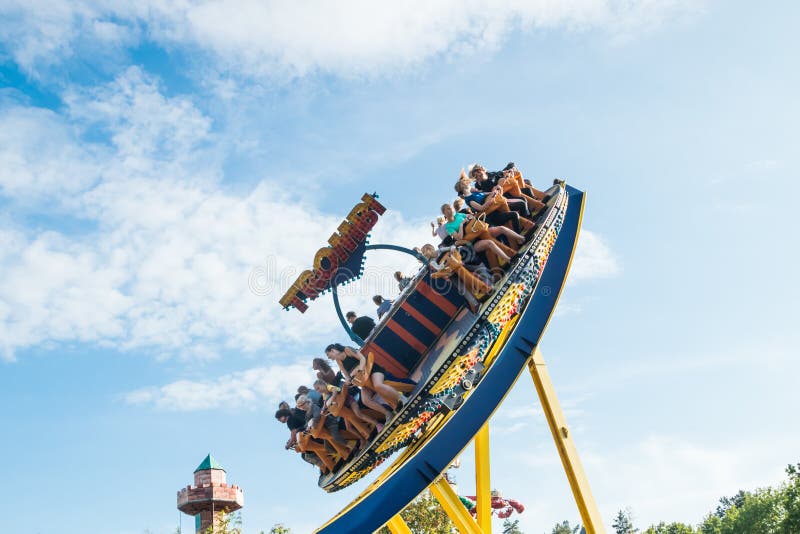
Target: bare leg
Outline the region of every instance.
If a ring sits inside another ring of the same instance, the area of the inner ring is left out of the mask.
[[[371,379],[376,391],[391,405],[393,409],[397,409],[397,403],[402,394],[384,383],[384,374],[377,372],[371,373]]]
[[[510,257],[501,250],[493,241],[489,240],[481,240],[474,243],[474,249],[478,252],[483,252],[488,251],[494,253],[498,257],[510,262]]]
[[[380,403],[374,400],[371,392],[365,388],[361,388],[361,396],[363,401],[366,406],[383,414],[387,421],[390,416],[390,412]]]
[[[366,414],[362,412],[355,399],[349,398],[348,405],[356,416],[363,421],[371,424],[376,425],[378,421]]]
[[[513,239],[522,244],[526,240],[523,236],[504,226],[497,226],[489,228],[489,232],[493,237],[497,237],[500,235],[506,236],[509,240]]]

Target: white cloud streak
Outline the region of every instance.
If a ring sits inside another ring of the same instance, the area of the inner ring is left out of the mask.
[[[147,387],[124,394],[124,402],[133,405],[149,405],[159,410],[172,411],[192,411],[222,409],[252,409],[260,405],[274,405],[276,410],[278,400],[292,401],[298,385],[306,385],[310,387],[313,381],[309,357],[307,362],[299,362],[288,365],[274,365],[250,369],[221,376],[215,380],[203,381],[179,380],[160,387]]]
[[[679,521],[697,525],[722,497],[732,495],[741,489],[749,490],[779,483],[784,479],[782,467],[796,458],[796,435],[780,441],[746,437],[735,441],[715,442],[707,436],[700,439],[671,434],[650,434],[637,437],[622,436],[614,447],[601,451],[594,448],[590,437],[583,435],[577,438],[581,460],[608,530],[618,509],[632,508],[636,526],[640,528],[663,521]],[[520,517],[522,529],[539,532],[564,519],[576,517],[577,512],[554,445],[543,429],[540,440],[531,442],[510,452],[505,463],[502,459],[498,470],[511,468],[536,473],[535,481],[513,477],[505,481],[505,490],[531,507]]]
[[[612,277],[620,273],[621,269],[619,262],[611,249],[599,235],[591,231],[583,229],[580,234],[574,260],[570,270],[569,280],[575,282],[591,279]]]
[[[311,207],[290,202],[266,181],[242,197],[224,192],[215,181],[221,174],[221,156],[227,147],[222,143],[212,145],[208,119],[183,98],[167,98],[160,94],[156,82],[133,67],[109,85],[70,96],[66,117],[47,111],[16,107],[0,112],[4,142],[0,143],[0,193],[19,204],[36,204],[34,215],[51,215],[88,226],[87,231],[67,234],[54,230],[3,228],[0,258],[0,354],[11,360],[16,349],[51,341],[91,341],[126,349],[149,347],[175,354],[209,357],[224,349],[251,351],[296,338],[301,330],[292,328],[300,314],[285,314],[276,303],[281,287],[291,280],[296,265],[305,265],[320,242],[338,223],[338,217],[324,216]],[[271,259],[271,295],[258,297],[247,290],[248,274],[266,255]],[[109,143],[87,142],[83,137],[95,128],[108,132]],[[334,323],[322,314],[310,313],[323,333]],[[291,221],[291,232],[277,230],[282,221]],[[51,150],[46,147],[54,135],[58,142]]]
[[[183,46],[202,49],[222,70],[272,78],[295,77],[317,72],[356,76],[386,73],[415,66],[429,59],[491,50],[512,37],[515,30],[566,29],[570,31],[603,30],[615,40],[625,40],[658,27],[667,21],[693,14],[704,4],[685,0],[650,0],[638,3],[627,0],[501,0],[480,0],[396,3],[392,4],[347,0],[333,3],[321,1],[291,2],[240,0],[234,2],[210,1],[183,1],[166,4],[152,1],[124,4],[104,0],[76,1],[23,2],[11,0],[2,7],[0,37],[10,45],[14,60],[30,73],[70,58],[87,48],[126,46],[147,39],[168,47]]]
[[[263,181],[244,194],[229,193],[221,187],[222,163],[231,147],[211,133],[211,121],[185,97],[167,98],[160,91],[155,79],[132,67],[108,85],[69,93],[64,113],[11,105],[0,112],[0,194],[29,215],[55,217],[55,221],[23,229],[0,223],[0,356],[11,361],[17,350],[50,342],[90,342],[115,348],[191,358],[212,358],[224,350],[251,352],[298,341],[326,343],[343,337],[337,321],[324,301],[304,314],[282,311],[276,301],[342,219],[343,214],[325,215],[306,201],[288,197],[277,183]],[[352,285],[342,292],[344,304],[368,313],[374,307],[369,298],[378,292],[391,297],[396,289],[390,273],[397,269],[398,257],[371,253],[369,268],[355,293]],[[374,240],[414,246],[424,243],[426,227],[390,212],[374,232]],[[258,295],[248,289],[248,278],[256,266],[264,267],[266,291]],[[419,266],[401,258],[399,263],[411,273]],[[81,230],[62,231],[62,222],[70,222]],[[105,136],[100,142],[86,139],[99,131]]]
[[[704,444],[668,435],[652,435],[628,444],[621,444],[619,450],[601,455],[588,452],[583,458],[604,516],[608,523],[618,509],[631,506],[639,525],[678,520],[697,524],[711,510],[721,497],[734,494],[741,489],[749,490],[778,483],[783,479],[781,461],[790,462],[795,456],[791,438],[782,444],[748,438],[735,443]]]
[[[235,147],[187,97],[165,97],[155,79],[133,66],[107,85],[68,92],[61,113],[13,104],[0,110],[0,193],[18,210],[46,221],[23,228],[0,222],[0,357],[11,360],[19,349],[50,343],[82,342],[165,357],[210,359],[225,351],[252,353],[299,341],[324,344],[344,337],[325,296],[304,315],[279,309],[279,297],[339,223],[342,214],[326,215],[305,199],[287,196],[279,180],[259,182],[243,195],[224,190],[222,184],[224,160]],[[343,307],[367,314],[373,313],[372,294],[393,298],[397,290],[390,274],[398,269],[412,275],[419,266],[415,260],[384,252],[370,252],[367,271],[359,285],[342,288]],[[427,224],[389,211],[373,233],[373,242],[390,242],[410,247],[430,241]],[[615,264],[608,248],[591,232],[584,232],[575,270],[579,279],[610,274]],[[260,265],[266,290],[258,296],[247,287],[252,271]]]

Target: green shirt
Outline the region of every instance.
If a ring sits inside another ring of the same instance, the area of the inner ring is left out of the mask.
[[[457,232],[466,218],[466,214],[460,213],[456,213],[454,216],[454,221],[446,222],[445,227],[447,231],[448,235],[452,235]]]

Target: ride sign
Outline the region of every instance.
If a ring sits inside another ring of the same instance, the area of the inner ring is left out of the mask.
[[[313,269],[303,271],[289,289],[279,301],[285,310],[293,306],[302,313],[308,308],[306,301],[315,299],[324,292],[342,283],[357,279],[361,274],[361,267],[369,232],[376,224],[380,215],[387,209],[375,199],[376,195],[363,194],[361,202],[354,206],[346,218],[328,240],[329,245],[319,249],[314,258]]]

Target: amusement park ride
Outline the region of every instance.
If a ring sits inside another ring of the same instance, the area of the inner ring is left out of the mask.
[[[280,301],[283,306],[304,312],[310,302],[329,290],[343,326],[367,360],[367,370],[376,363],[387,371],[386,382],[404,392],[407,399],[381,429],[355,428],[367,444],[359,449],[330,451],[309,436],[301,437],[299,449],[317,452],[324,464],[318,485],[328,492],[337,491],[361,479],[392,455],[399,452],[395,461],[350,504],[316,531],[320,533],[370,533],[385,524],[394,534],[411,533],[400,512],[427,487],[462,533],[491,533],[492,498],[490,491],[489,420],[525,368],[530,372],[587,533],[605,532],[570,433],[538,347],[564,285],[577,242],[585,199],[584,193],[558,180],[546,193],[546,206],[538,216],[536,228],[492,288],[478,286],[462,265],[458,253],[447,252],[434,263],[415,250],[384,244],[368,244],[369,233],[386,209],[374,195],[365,194],[314,259],[313,269],[304,271]],[[413,254],[424,265],[365,340],[358,337],[344,320],[336,287],[360,278],[367,250],[388,249]],[[476,521],[442,475],[450,464],[474,438],[476,461]],[[466,288],[482,297],[478,309],[471,310],[461,292]],[[347,416],[344,402],[333,402],[335,415]],[[359,385],[370,389],[369,377]],[[480,233],[480,223],[471,230]]]

